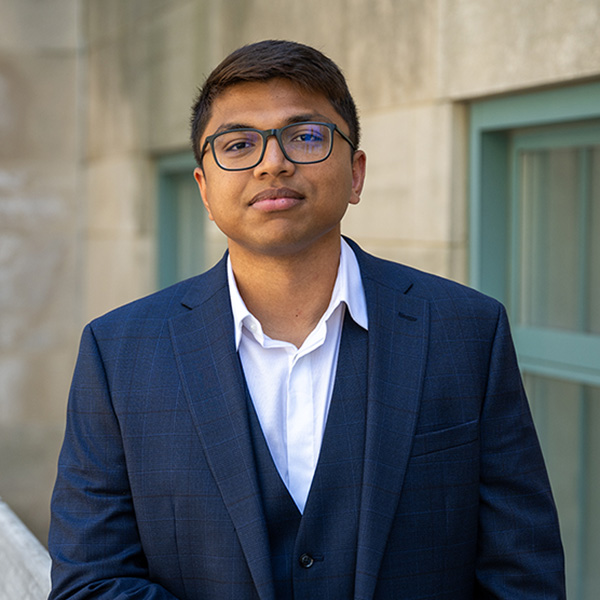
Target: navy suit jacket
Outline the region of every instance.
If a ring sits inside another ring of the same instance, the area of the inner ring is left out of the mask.
[[[69,402],[66,432],[53,499],[49,546],[53,559],[53,600],[72,598],[213,600],[274,599],[269,544],[253,460],[243,376],[235,347],[224,259],[210,271],[118,309],[90,323],[84,331]],[[355,567],[351,584],[355,600],[441,598],[456,600],[477,598],[564,599],[563,559],[556,514],[542,458],[522,386],[505,312],[498,302],[455,283],[370,256],[353,244],[360,266],[368,307],[368,385],[364,455],[347,457],[363,475],[354,484],[359,498],[357,543],[350,551]],[[301,576],[319,581],[312,598],[336,598],[336,565],[324,559]],[[334,513],[337,507],[325,506],[321,510]]]

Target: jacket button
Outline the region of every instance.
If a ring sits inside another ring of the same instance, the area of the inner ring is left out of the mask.
[[[301,567],[307,569],[309,569],[314,563],[314,559],[308,554],[305,553],[300,556],[299,561]]]

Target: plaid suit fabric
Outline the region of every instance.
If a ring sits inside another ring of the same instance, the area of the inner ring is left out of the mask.
[[[252,455],[243,377],[234,346],[224,262],[209,272],[105,315],[85,329],[72,387],[65,438],[54,495],[49,548],[54,560],[52,600],[131,597],[180,600],[274,598],[268,537]],[[520,380],[505,313],[499,303],[456,284],[372,257],[353,246],[360,264],[369,314],[366,425],[362,476],[351,485],[359,500],[354,599],[492,598],[564,598],[562,553],[552,498]]]
[[[298,510],[280,477],[272,460],[250,400],[250,426],[253,436],[257,471],[269,537],[276,596],[277,600],[321,600],[351,598],[353,594],[361,478],[364,451],[365,405],[367,381],[367,332],[354,322],[347,312],[345,317],[334,389],[319,461],[303,515]],[[299,562],[299,556],[309,554],[315,561],[308,574]]]

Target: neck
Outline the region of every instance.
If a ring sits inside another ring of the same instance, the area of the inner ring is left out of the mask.
[[[248,309],[260,322],[266,335],[272,338],[289,342],[299,348],[314,328],[328,307],[336,280],[340,256],[340,236],[326,243],[288,256],[259,255],[244,251],[230,243],[231,263],[239,291]]]

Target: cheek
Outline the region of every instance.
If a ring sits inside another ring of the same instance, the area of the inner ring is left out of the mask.
[[[223,216],[229,214],[233,207],[228,198],[239,197],[233,189],[229,189],[227,182],[214,175],[205,179],[200,187],[200,192],[203,203],[207,211],[210,220],[219,223]]]
[[[352,188],[351,169],[342,167],[333,177],[331,173],[324,173],[318,178],[319,183],[320,193],[323,197],[322,200],[328,204],[331,210],[338,210],[342,205],[345,209],[352,198]]]
[[[203,202],[210,220],[214,222],[218,228],[227,236],[233,235],[243,221],[239,203],[240,191],[223,185],[220,181],[216,186],[214,182],[208,184],[204,191]]]

